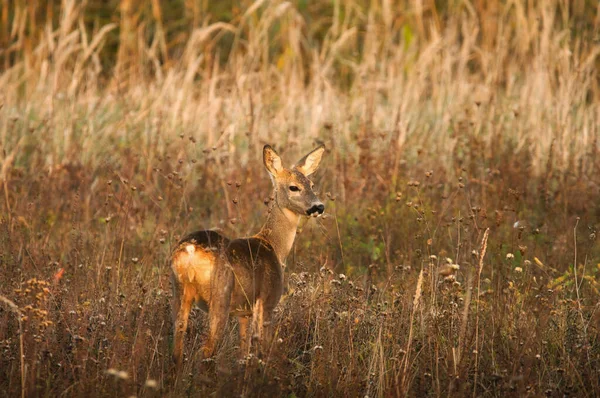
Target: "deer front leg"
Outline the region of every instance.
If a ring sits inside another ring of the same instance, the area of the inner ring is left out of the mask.
[[[252,316],[252,322],[251,326],[252,336],[252,344],[255,348],[253,349],[260,355],[260,347],[262,340],[263,329],[264,313],[264,306],[263,299],[259,298],[256,301],[253,307]]]
[[[249,353],[250,343],[249,338],[249,334],[250,318],[246,316],[238,316],[240,344],[239,357],[242,358],[246,357]]]
[[[273,314],[272,310],[268,310],[264,309],[263,312],[263,320],[262,343],[262,347],[263,353],[269,353],[271,347],[273,336]]]

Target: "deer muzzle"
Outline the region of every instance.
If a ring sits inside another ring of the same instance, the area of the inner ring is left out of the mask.
[[[308,216],[316,216],[321,215],[324,211],[325,207],[324,204],[319,202],[319,203],[314,204],[306,211]]]

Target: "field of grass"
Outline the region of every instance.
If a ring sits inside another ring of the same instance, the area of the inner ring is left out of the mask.
[[[600,396],[600,243],[600,13],[597,1],[467,1],[399,0],[269,1],[15,0],[0,4],[0,396],[64,396],[167,397],[190,396]],[[185,344],[186,361],[180,375],[173,372],[169,253],[182,235],[195,229],[219,228],[231,238],[257,233],[265,218],[271,184],[262,163],[262,145],[271,143],[288,163],[322,142],[328,150],[314,181],[326,206],[324,217],[302,221],[285,272],[286,291],[276,313],[275,339],[266,356],[237,361],[237,323],[229,322],[226,338],[213,362],[202,361],[200,350],[208,320],[200,309],[193,310]]]

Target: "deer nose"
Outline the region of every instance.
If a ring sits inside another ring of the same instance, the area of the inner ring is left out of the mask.
[[[325,206],[321,203],[316,203],[318,204],[314,204],[311,208],[307,210],[307,213],[309,216],[315,213],[321,214],[324,212]]]

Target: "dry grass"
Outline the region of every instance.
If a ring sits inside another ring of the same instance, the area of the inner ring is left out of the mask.
[[[600,281],[598,229],[600,104],[598,7],[590,1],[433,2],[429,1],[235,2],[222,17],[213,14],[220,6],[200,1],[176,2],[121,0],[118,14],[101,23],[98,1],[62,1],[60,5],[38,1],[0,3],[0,189],[0,390],[11,396],[204,396],[209,394],[259,396],[421,396],[425,395],[522,396],[600,395]],[[192,314],[183,375],[175,381],[170,360],[171,339],[169,251],[183,233],[197,228],[220,227],[231,237],[255,233],[264,217],[270,185],[260,160],[262,144],[271,142],[289,160],[318,142],[325,143],[329,152],[315,181],[327,203],[326,217],[302,223],[286,272],[288,290],[277,312],[277,336],[267,358],[235,362],[235,326],[232,322],[215,364],[202,363],[198,354],[206,317],[198,310]],[[169,18],[180,6],[185,24]]]

